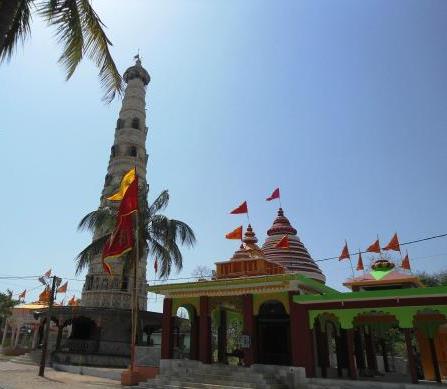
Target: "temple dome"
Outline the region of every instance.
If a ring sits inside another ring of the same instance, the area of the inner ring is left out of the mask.
[[[272,226],[267,232],[267,237],[262,247],[264,253],[267,260],[282,265],[287,271],[302,274],[310,278],[323,282],[327,279],[312,258],[306,248],[302,243],[297,235],[297,231],[290,223],[287,217],[284,216],[283,208],[279,208],[277,217],[274,221]],[[276,244],[285,236],[283,235],[288,235],[289,248],[275,248]]]
[[[136,64],[128,68],[125,72],[123,76],[124,81],[127,83],[131,80],[137,78],[141,79],[143,81],[144,85],[148,85],[150,81],[150,76],[146,69],[142,67],[141,61],[139,57],[137,55]]]
[[[236,260],[258,258],[264,258],[264,254],[261,248],[257,244],[258,240],[250,224],[249,224],[242,240],[243,242],[238,250],[232,256],[231,260]]]

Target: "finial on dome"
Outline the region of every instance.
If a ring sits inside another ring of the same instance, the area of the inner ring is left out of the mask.
[[[128,68],[125,72],[123,76],[124,81],[127,83],[131,80],[137,78],[141,79],[143,81],[144,85],[148,85],[150,81],[150,76],[148,72],[142,67],[140,53],[139,55],[139,50],[138,48],[138,53],[133,57],[136,61],[134,65]]]
[[[258,242],[258,240],[251,226],[251,224],[250,223],[247,227],[246,231],[242,240],[244,243],[249,244],[254,244]]]
[[[279,216],[283,217],[284,215],[284,213],[282,208],[281,206],[278,210],[278,216]]]

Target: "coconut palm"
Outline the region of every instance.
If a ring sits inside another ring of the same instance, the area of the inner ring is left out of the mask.
[[[122,79],[110,53],[111,43],[104,31],[105,26],[90,4],[90,0],[0,0],[0,62],[10,58],[17,47],[19,41],[24,42],[30,35],[30,24],[33,13],[42,16],[49,25],[56,27],[56,35],[58,42],[63,44],[63,51],[58,61],[66,68],[66,79],[68,80],[73,74],[84,55],[89,56],[96,64],[99,69],[99,76],[101,84],[105,91],[104,100],[110,102],[115,97],[116,93],[121,94],[123,89]]]
[[[167,207],[169,200],[168,190],[164,190],[149,207],[145,196],[140,199],[139,204],[140,208],[139,217],[139,246],[141,254],[149,253],[158,259],[160,266],[160,278],[166,278],[170,275],[173,265],[178,272],[183,267],[183,259],[179,244],[191,247],[195,244],[196,239],[193,230],[184,222],[169,218],[159,213]],[[114,229],[117,211],[108,207],[102,207],[86,215],[78,225],[78,230],[89,230],[95,233],[94,240],[76,256],[76,273],[81,272],[90,262],[95,257],[100,255],[107,240]],[[128,255],[124,258],[126,267],[128,266],[132,255]]]

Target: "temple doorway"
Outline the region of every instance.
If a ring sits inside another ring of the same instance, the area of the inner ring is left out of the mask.
[[[225,307],[219,307],[212,311],[212,361],[215,363],[234,365],[241,365],[242,363],[243,353],[241,349],[241,339],[242,335],[243,321],[241,313],[233,309]]]
[[[290,319],[282,303],[275,301],[267,301],[261,305],[257,319],[257,325],[258,363],[264,364],[281,365],[289,365],[291,360],[290,345]]]

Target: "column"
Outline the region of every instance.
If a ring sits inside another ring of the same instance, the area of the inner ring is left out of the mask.
[[[162,330],[162,334],[161,355],[161,359],[172,359],[172,352],[173,348],[172,339],[172,329],[173,325],[172,310],[172,298],[165,298],[163,302],[163,309]]]
[[[209,314],[209,300],[208,296],[200,296],[200,316],[199,323],[200,332],[199,357],[201,362],[207,364],[211,363],[211,320]]]
[[[329,366],[329,352],[328,347],[327,328],[321,328],[320,320],[316,320],[315,328],[317,339],[316,337],[317,343],[317,352],[319,365],[321,368],[321,374],[323,378],[327,378],[327,369]]]
[[[1,346],[4,347],[6,342],[7,335],[9,326],[8,324],[8,320],[6,318],[5,323],[4,330],[2,339],[2,343]]]
[[[378,370],[376,355],[376,351],[375,351],[373,334],[371,328],[369,328],[369,333],[364,332],[365,340],[366,356],[368,368],[370,370],[375,374]]]
[[[315,377],[315,364],[314,353],[313,332],[310,328],[309,323],[308,312],[305,305],[293,303],[293,304],[290,310],[291,316],[291,328],[294,328],[293,332],[294,334],[292,338],[292,365],[294,366],[305,367],[307,377]]]
[[[245,294],[243,297],[243,335],[249,336],[249,347],[243,350],[244,354],[244,366],[250,366],[256,362],[256,351],[255,328],[255,318],[253,314],[253,295],[249,294]]]
[[[390,372],[389,363],[388,364],[387,347],[386,342],[384,338],[381,338],[380,341],[381,346],[382,350],[383,359],[384,367],[385,372]]]
[[[433,366],[436,380],[439,383],[441,383],[441,375],[439,365],[434,338],[434,336],[432,337],[428,337]]]
[[[220,309],[220,321],[218,329],[218,362],[221,363],[226,364],[227,360],[227,355],[226,357],[227,349],[227,313],[224,309]]]
[[[191,330],[190,351],[190,359],[193,360],[199,360],[199,318],[194,309],[194,314],[192,315],[191,322]]]
[[[357,371],[355,363],[354,350],[354,330],[352,329],[347,329],[346,331],[347,353],[348,365],[350,378],[354,380],[358,379],[357,378]]]
[[[410,374],[412,383],[417,384],[418,382],[417,374],[416,365],[411,339],[411,329],[409,328],[404,328],[404,331],[406,347],[408,361]]]
[[[354,330],[354,337],[355,355],[357,367],[359,370],[363,370],[366,368],[366,364],[364,350],[362,338],[361,328],[357,326]]]

